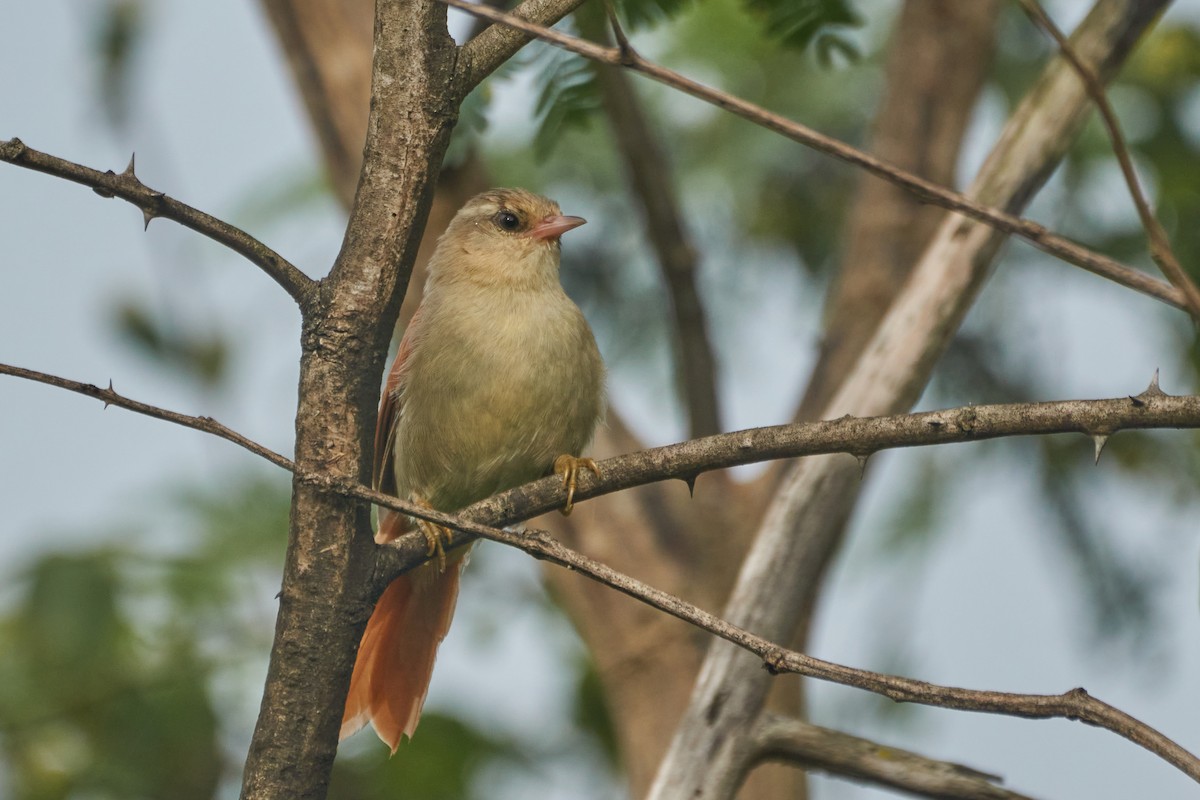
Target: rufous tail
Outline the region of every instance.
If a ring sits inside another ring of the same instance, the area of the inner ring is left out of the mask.
[[[403,735],[411,738],[416,728],[428,689],[438,647],[450,627],[458,593],[459,579],[467,548],[447,554],[446,570],[439,573],[436,562],[430,562],[394,580],[379,599],[362,637],[347,699],[340,736],[343,740],[370,722],[381,739],[395,752]]]

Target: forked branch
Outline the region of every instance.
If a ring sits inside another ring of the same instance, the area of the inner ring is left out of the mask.
[[[1168,236],[1152,210],[1142,188],[1117,116],[1107,97],[1104,86],[1092,69],[1083,62],[1068,39],[1048,15],[1037,0],[1017,0],[1028,16],[1056,42],[1063,55],[1080,77],[1100,114],[1101,120],[1109,136],[1114,153],[1143,227],[1147,234],[1151,256],[1171,283],[1181,292],[1186,302],[1186,308],[1196,322],[1200,322],[1200,291],[1179,262],[1172,249]]]

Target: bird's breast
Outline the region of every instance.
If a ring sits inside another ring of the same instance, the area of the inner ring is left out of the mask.
[[[452,510],[545,474],[558,454],[578,454],[590,439],[601,410],[603,372],[592,334],[578,308],[559,290],[541,297],[525,293],[496,302],[457,303],[440,309],[428,324],[402,396],[395,451],[397,483],[401,494],[419,494],[435,507]]]

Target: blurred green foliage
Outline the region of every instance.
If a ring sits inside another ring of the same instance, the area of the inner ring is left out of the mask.
[[[171,522],[171,531],[136,521],[116,528],[96,547],[44,554],[8,581],[16,601],[0,610],[0,795],[16,800],[177,798],[201,800],[234,795],[273,629],[274,601],[286,540],[290,487],[285,475],[242,474],[211,487],[167,489],[159,500]],[[586,764],[601,775],[614,769],[610,722],[587,661],[565,665],[578,672],[575,720],[579,735],[548,748],[535,738],[489,733],[475,721],[432,711],[423,715],[418,735],[392,758],[368,731],[350,742],[336,763],[329,797],[348,800],[404,796],[429,800],[492,796],[481,783],[481,770],[535,774],[551,765]],[[530,601],[502,590],[490,593],[497,614],[520,614],[511,604]],[[541,596],[540,613],[560,614]],[[472,568],[486,582],[486,561]],[[459,620],[458,629],[472,630],[471,620]]]
[[[104,112],[110,124],[116,127],[124,127],[130,120],[132,97],[132,86],[139,47],[146,35],[146,9],[142,0],[104,0],[91,11],[92,39],[98,68],[97,73]]]

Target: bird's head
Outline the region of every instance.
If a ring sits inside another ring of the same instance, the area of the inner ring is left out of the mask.
[[[557,282],[561,234],[586,223],[582,217],[563,215],[556,202],[521,189],[493,189],[471,198],[456,215],[439,240],[437,249],[430,263],[430,277],[436,281],[468,280],[473,283],[519,285]]]

